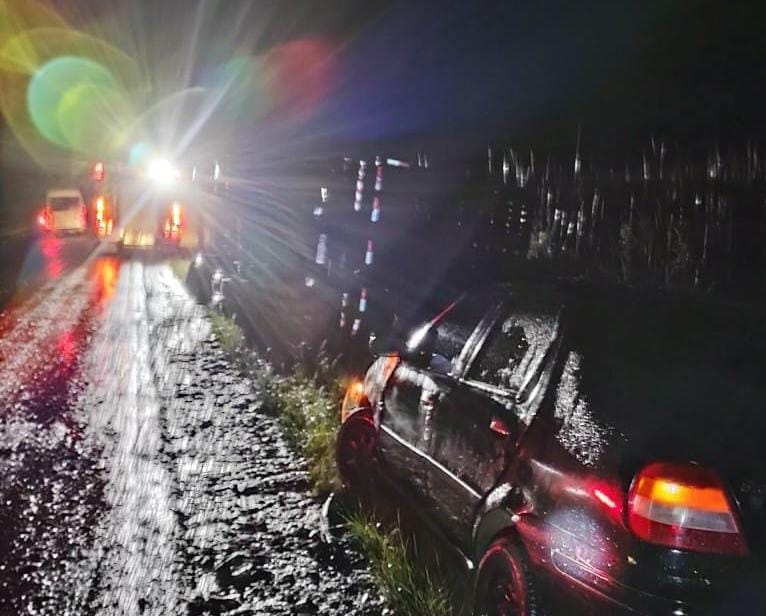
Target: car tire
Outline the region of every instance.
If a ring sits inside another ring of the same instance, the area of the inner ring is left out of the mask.
[[[352,415],[343,423],[338,434],[336,449],[336,464],[343,483],[348,487],[357,490],[371,486],[375,479],[377,463],[377,448],[378,436],[371,411],[367,410],[360,410]]]
[[[493,542],[484,554],[480,562],[477,573],[474,600],[474,616],[542,616],[544,612],[541,606],[534,577],[530,569],[525,549],[511,536],[501,538]]]

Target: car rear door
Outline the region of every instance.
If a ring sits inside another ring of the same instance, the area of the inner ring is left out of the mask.
[[[496,307],[498,299],[497,292],[485,292],[465,297],[446,309],[437,317],[424,327],[433,328],[435,336],[434,351],[429,364],[421,368],[408,361],[401,361],[388,381],[383,397],[384,408],[381,418],[379,447],[382,459],[389,473],[414,490],[416,494],[423,499],[427,498],[429,491],[427,482],[430,471],[433,430],[433,410],[437,400],[443,397],[445,383],[450,382],[450,375],[460,370],[463,352],[475,335],[488,312]],[[424,328],[419,328],[407,344],[412,348],[417,337],[423,338]]]
[[[82,210],[82,206],[81,199],[74,195],[69,195],[65,196],[55,196],[48,199],[51,208],[53,217],[53,227],[57,230],[67,230],[79,228],[81,224]]]
[[[443,387],[444,394],[433,412],[434,419],[431,473],[429,479],[429,495],[441,524],[456,544],[467,547],[470,542],[473,522],[478,505],[492,488],[514,454],[518,436],[532,418],[526,416],[522,402],[540,374],[557,333],[558,316],[561,304],[558,295],[546,293],[546,288],[534,288],[512,292],[508,302],[488,325],[486,332],[474,340],[475,347],[466,350],[467,360],[462,373],[447,387]]]

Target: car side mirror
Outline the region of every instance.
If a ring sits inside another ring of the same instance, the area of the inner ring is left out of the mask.
[[[369,350],[374,356],[389,355],[397,354],[417,368],[429,368],[434,351],[436,340],[436,330],[427,323],[413,331],[406,340],[398,339],[381,340],[373,334],[369,340]]]
[[[436,345],[436,330],[430,323],[426,323],[412,332],[403,346],[402,356],[408,361],[418,368],[427,368],[430,366]]]

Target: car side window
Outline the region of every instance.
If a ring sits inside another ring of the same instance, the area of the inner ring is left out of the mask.
[[[510,391],[520,391],[527,376],[539,367],[556,334],[559,304],[555,302],[534,300],[528,301],[514,297],[511,302],[511,309],[495,325],[487,340],[469,369],[467,379]]]
[[[445,374],[452,372],[455,367],[455,363],[467,341],[483,317],[496,300],[496,295],[481,294],[464,297],[459,301],[440,319],[433,325],[435,338],[430,369]]]

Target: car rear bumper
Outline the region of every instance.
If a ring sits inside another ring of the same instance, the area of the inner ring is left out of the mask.
[[[755,557],[715,561],[707,561],[707,567],[699,566],[701,561],[692,559],[693,555],[667,550],[668,559],[655,561],[656,566],[650,565],[650,561],[624,552],[616,559],[599,559],[599,552],[591,549],[585,543],[560,541],[552,543],[544,538],[554,536],[549,527],[534,529],[527,526],[521,535],[536,576],[539,580],[544,595],[556,609],[550,610],[555,614],[640,614],[664,616],[694,616],[701,614],[760,613],[766,602],[766,589],[763,584],[766,574],[763,563]],[[632,562],[634,567],[636,560],[642,561],[651,568],[640,577],[650,583],[650,587],[631,585],[620,562]]]
[[[55,225],[49,230],[55,234],[81,234],[87,232],[87,226],[81,225],[75,226],[71,226]]]
[[[154,247],[156,240],[155,232],[153,232],[127,230],[122,234],[121,241],[122,246],[129,248],[144,248],[148,249]]]
[[[689,603],[681,601],[672,601],[629,588],[615,588],[608,590],[597,589],[558,574],[536,568],[535,573],[540,585],[540,590],[546,606],[552,616],[560,614],[568,616],[589,615],[597,616],[608,615],[621,616],[625,615],[666,616],[723,616],[733,614],[763,614],[764,598],[759,589],[753,586],[743,587],[741,592],[707,605]]]
[[[582,615],[600,615],[605,614],[614,615],[691,616],[702,613],[699,609],[681,602],[673,602],[626,587],[610,586],[602,585],[598,587],[548,568],[536,567],[535,571],[545,603],[550,609],[551,614]]]

